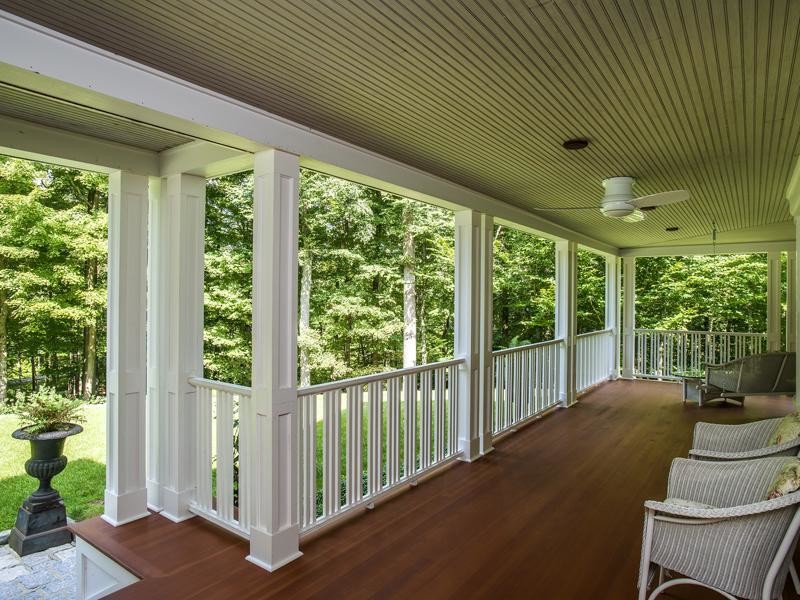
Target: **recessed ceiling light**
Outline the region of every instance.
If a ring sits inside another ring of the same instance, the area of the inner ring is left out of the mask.
[[[563,147],[568,150],[579,150],[585,148],[589,145],[589,141],[587,139],[579,138],[572,138],[574,139],[569,139],[563,142]]]
[[[667,232],[677,232],[679,229],[679,227],[675,226],[669,226],[671,227],[666,227],[665,230]]]

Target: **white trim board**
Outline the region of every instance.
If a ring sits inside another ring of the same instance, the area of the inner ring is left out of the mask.
[[[755,242],[720,244],[710,244],[632,248],[623,248],[619,250],[619,256],[626,257],[706,255],[717,254],[744,254],[770,252],[795,252],[796,245],[794,240],[784,240],[786,241]]]
[[[606,253],[616,254],[618,248],[573,231],[499,200],[263,111],[42,27],[4,11],[0,11],[0,62],[10,65],[11,69],[0,68],[0,79],[17,77],[15,82],[46,89],[55,94],[51,79],[104,95],[107,109],[118,100],[130,105],[125,110],[138,113],[137,118],[210,141],[231,145],[238,139],[241,150],[254,151],[268,147],[277,148],[303,157],[302,165],[333,174],[401,193],[409,197],[441,205],[476,210],[536,231],[547,236],[567,239]],[[114,110],[120,110],[121,105],[118,101]]]

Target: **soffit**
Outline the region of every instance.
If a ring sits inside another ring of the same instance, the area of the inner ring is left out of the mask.
[[[85,0],[0,1],[0,7],[45,26],[529,210],[597,205],[602,194],[601,179],[615,175],[633,175],[640,195],[682,187],[694,194],[691,202],[659,209],[642,223],[628,224],[605,218],[595,211],[543,212],[543,217],[621,248],[676,241],[664,228],[679,225],[681,238],[707,237],[714,222],[720,232],[786,231],[772,225],[790,220],[784,191],[800,148],[800,65],[800,3],[789,0],[682,0],[664,3],[617,0],[535,2],[484,0],[314,2],[297,0],[223,2],[188,0],[101,2]],[[564,138],[586,136],[593,142],[588,149],[570,154],[559,146]]]

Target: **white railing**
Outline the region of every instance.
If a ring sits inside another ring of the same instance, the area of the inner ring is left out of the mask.
[[[635,349],[634,376],[646,378],[678,379],[682,373],[700,372],[706,364],[717,364],[731,361],[744,356],[766,352],[767,335],[763,333],[712,332],[669,330],[636,329],[634,341]]]
[[[405,482],[412,482],[422,473],[458,456],[458,367],[466,361],[462,358],[298,389],[298,402],[300,429],[300,477],[299,491],[301,531],[308,531],[358,506],[369,504],[378,496]]]
[[[562,340],[555,340],[522,346],[493,351],[493,394],[492,403],[493,409],[492,432],[497,434],[557,404],[560,396],[560,360]]]
[[[240,535],[249,536],[250,518],[248,502],[248,458],[246,453],[239,453],[239,449],[245,447],[245,441],[249,434],[248,419],[240,419],[240,415],[246,412],[251,393],[250,388],[201,378],[190,378],[189,382],[195,386],[197,395],[196,417],[197,435],[197,451],[195,458],[197,489],[196,496],[190,505],[190,511]]]
[[[615,349],[613,330],[607,329],[578,335],[576,341],[576,383],[577,391],[581,392],[596,384],[609,379],[614,363],[614,352],[619,350]]]

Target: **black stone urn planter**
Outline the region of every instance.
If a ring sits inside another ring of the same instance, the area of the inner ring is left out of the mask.
[[[65,423],[63,430],[38,433],[30,433],[30,426],[12,432],[12,438],[30,441],[31,457],[25,464],[26,473],[39,481],[39,487],[23,503],[9,538],[9,545],[18,555],[23,556],[72,541],[72,535],[67,526],[65,506],[59,493],[51,485],[51,480],[65,469],[68,460],[63,453],[66,438],[81,433],[84,429],[79,425]]]

